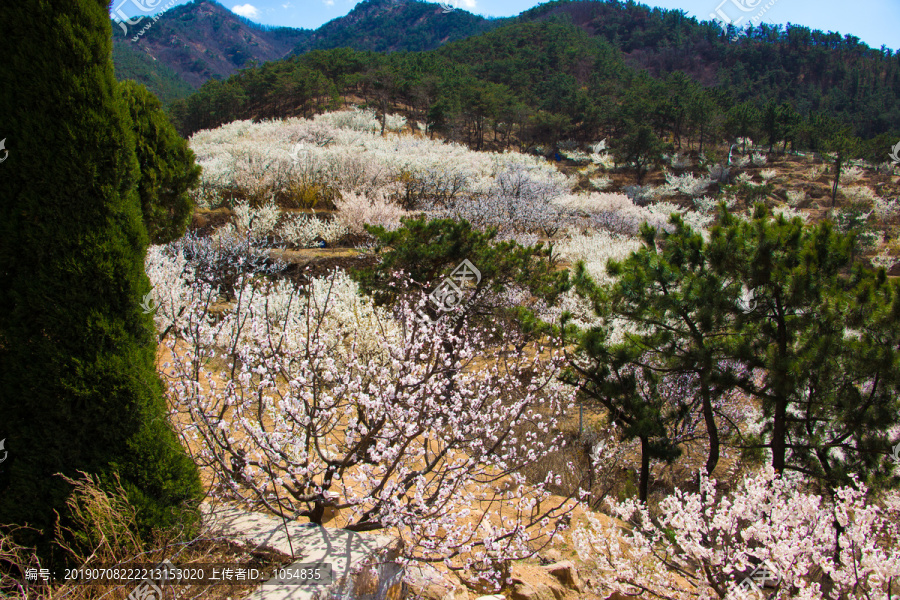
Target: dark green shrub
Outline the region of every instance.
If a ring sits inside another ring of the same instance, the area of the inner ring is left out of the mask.
[[[152,243],[163,244],[181,237],[186,231],[193,209],[193,204],[187,192],[198,184],[201,168],[194,163],[194,155],[184,139],[180,137],[166,115],[158,99],[142,85],[131,81],[119,82],[119,88],[130,113],[140,171],[138,190],[144,222]]]

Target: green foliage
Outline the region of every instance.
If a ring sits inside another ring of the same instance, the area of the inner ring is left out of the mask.
[[[499,293],[515,284],[526,288],[534,295],[551,303],[568,287],[568,272],[554,271],[546,259],[550,252],[540,244],[532,247],[523,247],[512,241],[494,242],[496,230],[484,232],[472,228],[468,222],[443,219],[408,218],[403,220],[403,226],[393,231],[388,231],[382,227],[367,226],[367,231],[377,238],[377,250],[381,255],[379,263],[373,267],[352,273],[363,291],[372,295],[379,304],[391,303],[397,299],[398,293],[393,285],[395,272],[402,271],[422,290],[429,291],[464,260],[468,259],[481,273],[481,280],[471,297],[474,301],[472,312],[497,308],[485,305],[485,292]]]
[[[832,211],[835,207],[837,192],[839,187],[842,170],[850,159],[858,155],[860,148],[860,140],[851,133],[848,127],[840,125],[832,120],[824,141],[824,149],[831,154],[831,167],[833,172],[832,195]]]
[[[800,219],[771,218],[764,206],[758,204],[751,220],[737,219],[723,210],[720,224],[712,229],[709,245],[709,265],[717,275],[739,282],[754,292],[755,307],[749,312],[733,310],[735,335],[729,338],[725,351],[750,369],[744,377],[735,377],[732,383],[759,400],[766,420],[760,443],[772,452],[772,466],[777,470],[798,470],[831,487],[848,483],[851,472],[875,484],[885,484],[890,444],[886,432],[898,422],[898,392],[900,388],[900,333],[884,319],[900,310],[897,284],[888,282],[884,275],[851,263],[855,245],[854,236],[837,233],[829,221],[816,226],[805,226]],[[761,382],[751,375],[752,369],[763,375]]]
[[[873,249],[877,244],[878,237],[876,232],[869,222],[871,211],[858,204],[853,204],[847,208],[836,213],[834,216],[835,223],[839,231],[845,233],[854,235],[859,249],[863,251],[867,251]]]
[[[413,119],[427,122],[429,130],[476,147],[509,148],[513,138],[521,145],[553,145],[566,138],[590,143],[606,136],[616,145],[646,145],[653,137],[703,152],[707,144],[727,136],[768,140],[772,151],[803,146],[817,151],[823,140],[821,114],[828,114],[859,136],[871,136],[900,128],[900,65],[889,56],[815,31],[805,40],[792,25],[788,34],[763,24],[737,45],[721,38],[721,32],[678,13],[613,2],[552,2],[491,30],[422,53],[394,52],[387,54],[342,49],[315,51],[297,58],[247,69],[224,82],[209,85],[171,111],[183,134],[238,119],[309,115],[335,105],[339,96],[359,96],[382,112],[398,105],[409,107]],[[377,23],[390,21],[393,11],[360,15],[361,21],[328,24],[328,33],[311,37],[316,47],[325,47],[357,26],[374,28],[390,39]],[[869,73],[866,86],[858,88],[859,105],[839,97],[840,82],[848,78],[842,57],[853,56],[859,71]],[[625,52],[647,52],[646,70],[626,65]],[[347,44],[359,48],[379,47],[380,38],[364,35]],[[433,5],[412,2],[400,10],[430,11]],[[821,44],[837,44],[839,51],[825,52]],[[709,65],[721,70],[711,78]],[[748,87],[746,76],[760,80]],[[886,72],[899,73],[891,78],[881,77]],[[646,169],[636,165],[639,178]],[[441,18],[455,18],[458,10]]]
[[[644,177],[649,170],[660,163],[665,146],[653,132],[650,126],[644,124],[640,125],[632,123],[627,126],[627,132],[621,143],[615,146],[614,150],[617,162],[629,165],[633,168],[639,186],[642,182]]]
[[[144,85],[166,106],[175,100],[185,98],[196,92],[196,88],[182,79],[172,68],[142,52],[135,49],[134,43],[129,40],[115,37],[113,47],[113,60],[115,67],[116,76],[119,81],[131,80]]]
[[[501,25],[507,19],[487,19],[462,10],[443,13],[436,3],[426,2],[411,2],[391,5],[389,10],[383,10],[385,2],[381,0],[363,0],[345,18],[329,22],[317,30],[314,35],[300,42],[294,50],[294,55],[318,49],[348,48],[381,52],[402,51],[416,52],[434,49],[448,42],[480,34]]]
[[[129,110],[136,144],[136,151],[140,169],[138,188],[144,222],[152,244],[163,244],[181,237],[185,232],[191,217],[193,205],[187,191],[198,184],[201,168],[194,163],[194,155],[185,141],[179,136],[163,111],[159,102],[145,87],[130,81],[119,83],[119,88]]]
[[[743,201],[749,206],[765,201],[774,191],[774,184],[770,183],[766,183],[761,185],[750,183],[739,183],[735,184],[722,186],[722,190],[727,194],[733,194]]]
[[[150,288],[143,262],[148,241],[136,191],[139,169],[127,108],[118,91],[111,60],[111,37],[107,4],[94,0],[49,0],[36,4],[0,3],[0,21],[17,33],[0,39],[5,68],[0,69],[0,114],[4,115],[9,156],[2,172],[4,193],[0,202],[0,414],[9,457],[0,468],[0,524],[29,524],[41,534],[21,541],[41,544],[42,555],[49,552],[47,545],[58,510],[65,526],[69,521],[65,501],[72,488],[57,473],[75,478],[78,470],[97,475],[110,486],[118,473],[136,511],[141,530],[195,522],[192,513],[200,492],[199,474],[168,424],[161,384],[155,373],[156,340],[152,320],[138,305]]]
[[[672,444],[666,429],[696,413],[705,421],[711,448],[706,470],[711,473],[718,458],[718,422],[727,422],[727,413],[719,414],[722,394],[737,388],[759,403],[763,416],[762,434],[739,442],[751,454],[763,449],[771,453],[771,464],[777,471],[798,470],[829,489],[848,483],[853,472],[873,485],[897,485],[900,481],[888,479],[891,441],[887,433],[900,421],[900,333],[890,320],[900,314],[900,284],[888,282],[884,275],[853,264],[854,236],[837,233],[830,222],[808,227],[799,219],[772,218],[761,203],[750,221],[733,217],[722,205],[719,225],[711,230],[708,242],[673,214],[673,231],[664,234],[646,226],[642,232],[645,246],[620,263],[611,262],[606,269],[617,279],[609,288],[597,287],[580,265],[575,279],[576,291],[591,301],[603,323],[579,334],[578,352],[585,360],[573,366],[573,382],[580,383],[586,395],[604,406],[627,438],[640,438],[645,473],[648,458],[669,459],[664,451]],[[690,388],[663,399],[657,387],[665,377],[691,376]],[[611,325],[624,321],[629,325],[622,341],[613,344]],[[747,289],[753,292],[752,302],[741,301]],[[646,478],[642,472],[641,497],[646,497]]]

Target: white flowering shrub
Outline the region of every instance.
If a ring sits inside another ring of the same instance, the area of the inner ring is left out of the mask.
[[[711,178],[703,177],[696,177],[690,173],[679,176],[667,172],[665,175],[667,191],[674,193],[682,193],[692,197],[700,196],[709,187],[712,182]]]
[[[751,176],[745,172],[741,172],[735,179],[735,183],[740,184],[757,185],[753,181]]]
[[[555,247],[561,258],[572,263],[579,261],[585,261],[585,267],[593,279],[599,283],[608,283],[613,280],[606,274],[606,263],[611,259],[619,261],[623,260],[642,246],[639,238],[600,230],[587,233],[571,233],[561,240]]]
[[[511,163],[505,166],[495,174],[491,181],[491,187],[482,193],[465,198],[458,198],[451,202],[432,202],[424,207],[429,214],[436,217],[446,217],[466,220],[480,228],[496,227],[501,234],[513,232],[540,232],[549,237],[565,224],[566,215],[554,201],[569,191],[569,180],[558,173],[531,168],[526,164]]]
[[[900,574],[900,506],[896,494],[891,494],[882,508],[868,499],[866,485],[838,490],[834,501],[806,492],[794,481],[778,477],[769,467],[764,473],[747,475],[737,492],[727,495],[717,491],[715,481],[703,477],[699,494],[677,490],[660,503],[658,527],[641,504],[633,499],[612,506],[613,515],[626,521],[631,529],[622,529],[617,523],[588,514],[589,525],[575,530],[572,536],[581,559],[591,564],[608,588],[623,595],[642,595],[679,600],[720,598],[735,600],[754,596],[752,590],[740,587],[755,566],[764,563],[770,567],[777,582],[769,597],[777,600],[800,598],[805,600],[891,598],[891,586]]]
[[[607,143],[605,138],[599,142],[593,143],[595,144],[590,145],[590,149],[591,153],[595,154],[599,154],[605,150],[607,150]]]
[[[809,214],[789,206],[782,206],[778,207],[775,207],[772,211],[773,216],[783,215],[785,219],[790,220],[794,218],[799,217],[802,221],[807,222],[809,218]]]
[[[335,244],[349,232],[347,225],[337,220],[327,220],[303,214],[291,214],[285,216],[277,231],[285,244],[305,248],[314,246],[319,239],[330,245]]]
[[[878,164],[875,167],[876,172],[880,174],[890,175],[894,175],[896,170],[896,163],[890,161],[886,161]]]
[[[358,107],[354,107],[349,110],[332,112],[316,115],[313,119],[315,123],[333,127],[334,128],[361,132],[374,133],[380,131],[380,123],[373,108],[363,110]]]
[[[575,149],[564,149],[560,148],[560,153],[565,159],[581,164],[592,162],[592,154]]]
[[[888,221],[900,215],[900,200],[896,198],[889,199],[876,196],[873,201],[873,207],[875,215],[882,221]]]
[[[865,204],[867,206],[872,206],[880,199],[872,188],[868,186],[852,186],[842,188],[841,191],[845,197],[853,202]]]
[[[753,165],[757,167],[764,166],[767,162],[767,157],[764,153],[752,153],[751,160]]]
[[[247,201],[238,201],[234,207],[234,224],[238,232],[242,234],[249,233],[254,237],[264,237],[274,233],[276,224],[280,216],[280,210],[271,201],[267,202],[256,208],[250,206]]]
[[[405,127],[407,123],[407,119],[400,115],[390,114],[385,115],[385,126],[386,130],[393,132],[399,132]]]
[[[703,214],[712,216],[718,213],[720,203],[724,201],[726,208],[729,212],[733,212],[737,202],[737,198],[733,196],[724,195],[716,198],[705,196],[698,198],[693,198],[692,200],[697,211]]]
[[[338,210],[334,220],[352,234],[369,236],[363,225],[372,225],[381,226],[393,231],[401,225],[400,219],[410,214],[396,204],[387,199],[382,192],[377,192],[369,196],[345,190],[335,202]]]
[[[589,178],[589,183],[598,191],[603,191],[609,188],[612,184],[612,180],[608,177],[600,176],[596,177]]]
[[[521,246],[526,247],[534,246],[542,240],[538,234],[529,232],[509,231],[508,230],[497,234],[496,242],[513,241]]]
[[[774,169],[764,169],[760,171],[760,176],[765,183],[767,183],[771,180],[777,176],[777,171]]]
[[[624,186],[622,190],[629,199],[638,206],[644,206],[662,197],[671,193],[671,190],[664,186],[657,186],[650,184],[641,186],[635,185]]]
[[[573,184],[556,167],[541,158],[513,152],[474,152],[462,145],[408,135],[387,138],[379,135],[380,125],[372,112],[353,110],[319,115],[313,120],[293,119],[255,123],[239,121],[194,134],[189,143],[203,169],[200,186],[225,194],[233,192],[257,202],[272,198],[290,197],[294,189],[326,191],[345,189],[369,195],[397,183],[396,199],[409,209],[428,202],[451,203],[459,199],[480,196],[498,189],[497,177],[512,171],[526,170],[531,180],[550,182],[567,189]]]
[[[825,173],[826,169],[825,165],[814,165],[808,170],[804,176],[807,180],[813,182],[817,180]]]
[[[688,168],[691,166],[691,162],[689,158],[679,152],[675,152],[672,156],[664,155],[664,159],[668,162],[673,169],[678,169],[680,170]]]
[[[709,174],[711,182],[728,183],[731,170],[731,168],[720,163],[708,166],[707,170]]]
[[[750,157],[746,156],[734,156],[732,159],[732,165],[738,168],[745,168],[750,165],[751,161]]]
[[[800,204],[807,200],[807,195],[805,191],[801,190],[790,190],[786,192],[787,197],[789,206],[795,207]]]
[[[841,179],[842,183],[847,184],[854,183],[860,180],[865,174],[863,169],[857,166],[846,166],[841,169]]]
[[[617,193],[600,193],[595,192],[588,194],[571,194],[558,198],[555,202],[570,211],[585,213],[594,227],[627,235],[634,235],[638,233],[641,225],[645,222],[659,229],[665,228],[668,221],[668,214],[664,215],[649,208],[635,205],[625,194]]]
[[[885,270],[889,270],[900,261],[900,257],[894,256],[891,252],[889,248],[883,248],[878,254],[874,255],[871,259],[872,264],[877,268],[884,268]]]
[[[153,287],[151,293],[151,306],[155,307],[153,315],[156,326],[162,332],[171,324],[183,327],[187,320],[183,318],[182,309],[195,301],[195,288],[190,285],[190,268],[183,252],[177,250],[173,251],[162,245],[153,245],[148,248],[145,260],[145,270]]]
[[[605,139],[590,146],[591,153],[589,156],[591,163],[595,166],[605,170],[613,169],[615,165],[615,161],[614,157],[608,150],[606,141]]]

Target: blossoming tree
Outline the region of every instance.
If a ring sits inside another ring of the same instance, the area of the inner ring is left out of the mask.
[[[537,347],[529,353],[492,345],[490,328],[453,327],[449,318],[427,325],[417,318],[413,306],[400,302],[388,312],[359,295],[355,284],[340,272],[299,289],[286,281],[266,282],[249,272],[239,283],[234,307],[212,321],[205,309],[218,292],[210,283],[194,282],[192,294],[161,294],[162,298],[189,298],[185,311],[163,306],[165,314],[180,314],[176,336],[168,340],[170,389],[198,463],[218,474],[220,493],[287,517],[322,522],[327,511],[339,511],[346,528],[356,531],[390,528],[401,539],[406,559],[443,560],[453,568],[490,568],[498,562],[529,555],[563,525],[564,501],[550,501],[547,487],[555,477],[528,485],[519,471],[559,446],[552,429],[570,400],[559,386],[549,386],[561,365],[559,353]]]

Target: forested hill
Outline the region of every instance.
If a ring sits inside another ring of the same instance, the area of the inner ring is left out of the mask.
[[[679,13],[614,2],[554,2],[523,14],[513,23],[422,53],[374,53],[348,50],[319,51],[245,70],[226,82],[208,82],[199,93],[172,107],[171,113],[184,134],[239,119],[308,115],[339,105],[341,98],[361,98],[382,110],[392,105],[412,108],[410,116],[428,124],[430,130],[475,146],[507,146],[513,138],[522,144],[545,144],[568,138],[582,141],[621,136],[645,126],[676,144],[698,141],[750,136],[771,140],[771,146],[820,149],[822,137],[846,125],[847,133],[884,144],[900,127],[900,57],[887,49],[875,51],[854,38],[790,27],[786,30],[763,26],[734,41],[712,23],[700,23]]]
[[[224,79],[254,61],[262,63],[313,50],[343,47],[375,51],[430,50],[446,43],[482,33],[498,27],[509,19],[488,19],[460,10],[444,12],[439,4],[412,0],[364,0],[345,16],[333,20],[314,30],[261,26],[234,14],[217,2],[210,0],[196,0],[165,12],[135,42],[134,38],[151,20],[146,18],[129,28],[127,37],[118,24],[113,22],[115,72],[119,79],[133,79],[145,85],[165,102],[184,97],[210,79]]]
[[[297,45],[293,54],[301,54],[310,50],[346,47],[358,50],[387,51],[422,51],[434,49],[448,42],[462,39],[488,31],[510,21],[510,19],[487,19],[462,10],[445,11],[439,4],[414,0],[364,0],[345,16],[326,23]]]
[[[542,4],[521,14],[517,21],[528,22],[552,20],[573,24],[591,36],[606,40],[624,53],[627,64],[646,70],[659,78],[679,70],[705,86],[721,85],[739,100],[753,100],[760,104],[789,102],[803,115],[821,110],[853,125],[861,136],[869,137],[900,125],[900,55],[888,48],[872,49],[853,35],[819,31],[798,25],[774,26],[763,23],[739,34],[736,42],[728,39],[717,24],[698,21],[680,11],[651,8],[634,2],[561,0]],[[489,63],[494,58],[488,53],[484,57]]]
[[[236,15],[220,4],[211,0],[194,0],[194,2],[174,7],[160,15],[158,19],[144,18],[135,25],[129,25],[127,37],[118,23],[113,22],[114,60],[118,79],[134,79],[144,84],[160,97],[184,95],[180,90],[184,83],[194,90],[210,79],[224,79],[253,61],[263,62],[285,58],[299,42],[313,34],[310,30],[268,27],[253,23]],[[172,70],[177,76],[176,81],[161,72]],[[152,62],[135,57],[140,53]],[[153,69],[153,62],[160,67],[158,71]]]

